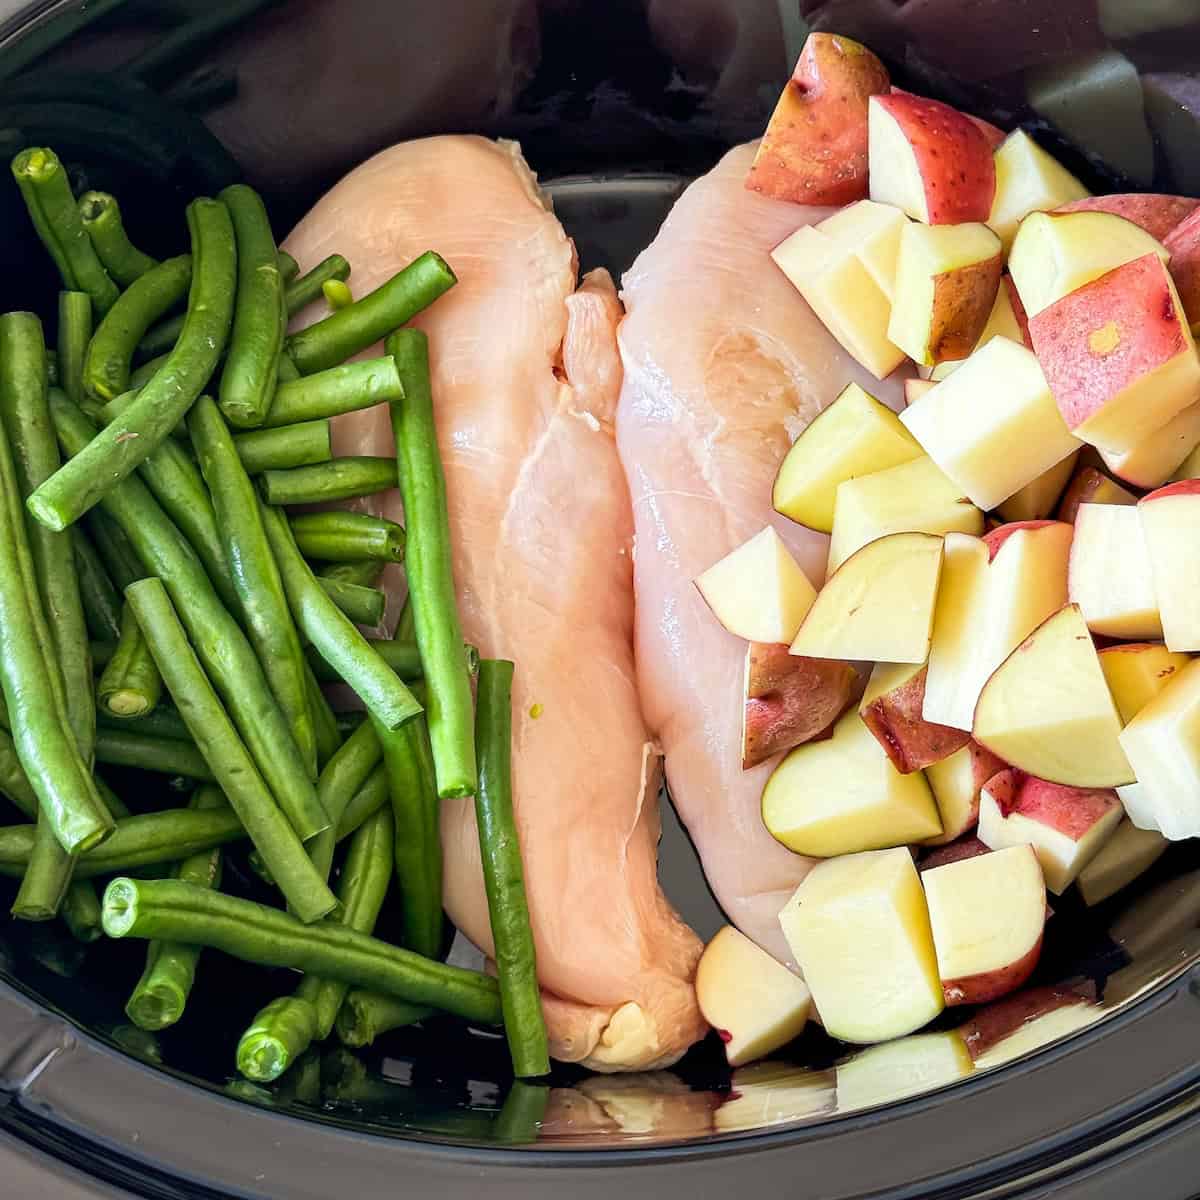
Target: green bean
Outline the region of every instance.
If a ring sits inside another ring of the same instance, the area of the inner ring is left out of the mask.
[[[394,361],[387,356],[346,363],[279,385],[264,424],[269,427],[279,427],[316,419],[331,417],[372,407],[381,403],[402,400],[403,392]]]
[[[407,533],[406,567],[416,635],[429,693],[428,723],[440,797],[444,798],[474,795],[477,782],[471,683],[462,652],[463,639],[456,601],[444,474],[438,448],[429,375],[427,339],[422,332],[406,328],[388,337],[386,346],[397,362],[407,399],[391,407]]]
[[[200,951],[196,946],[164,941],[153,941],[148,944],[145,968],[125,1007],[126,1016],[140,1028],[157,1031],[175,1024],[182,1015],[195,978]],[[173,877],[200,887],[219,888],[222,874],[222,853],[218,846],[180,860]],[[223,793],[213,785],[197,789],[189,805],[191,811],[212,811],[228,808]]]
[[[444,926],[441,901],[442,881],[442,860],[439,825],[439,802],[426,722],[423,717],[394,732],[375,728],[382,745],[395,828],[396,880],[401,898],[403,941],[408,948],[428,958],[440,957]]]
[[[84,400],[83,379],[84,362],[93,331],[93,317],[90,297],[84,292],[61,291],[58,300],[58,383],[76,404]]]
[[[416,634],[411,592],[408,592],[405,597],[396,625],[393,637],[397,642],[415,642]]]
[[[107,193],[96,191],[87,191],[79,198],[78,207],[82,224],[99,258],[114,281],[123,288],[127,288],[157,265],[157,260],[137,249],[130,240],[124,227],[118,203],[115,197]]]
[[[12,172],[38,235],[55,262],[66,289],[84,292],[90,296],[95,315],[103,316],[117,300],[119,291],[98,256],[83,226],[65,169],[55,153],[47,148],[30,148],[22,151],[12,160]]]
[[[37,796],[18,758],[15,745],[7,729],[0,730],[0,791],[27,817],[32,821],[38,817],[39,811]]]
[[[236,255],[229,212],[221,202],[201,198],[192,202],[187,209],[192,239],[193,276],[184,331],[166,363],[145,386],[119,420],[103,429],[27,501],[34,515],[51,529],[60,529],[74,521],[140,465],[166,439],[203,390],[217,364],[229,333],[235,284]]]
[[[404,556],[405,538],[404,527],[393,521],[364,513],[341,510],[331,510],[294,516],[290,522],[293,535],[303,555],[310,560],[357,563],[365,559],[375,559],[385,562],[402,562]]]
[[[289,316],[294,316],[311,302],[322,296],[324,283],[332,279],[345,280],[349,278],[351,271],[350,263],[340,255],[335,254],[329,256],[307,273],[296,278],[289,283],[285,291],[285,304]]]
[[[75,858],[62,847],[58,840],[51,822],[44,812],[39,811],[36,821],[32,851],[17,895],[10,910],[12,917],[21,920],[39,922],[49,920],[61,912],[63,903],[72,886]]]
[[[372,638],[367,640],[370,646],[401,679],[410,682],[421,678],[420,658],[415,643]],[[343,682],[336,670],[326,662],[315,648],[309,647],[308,658],[318,681],[326,683]]]
[[[299,373],[285,349],[280,355],[277,370],[277,379],[279,384],[288,383],[300,378]]]
[[[256,192],[244,184],[234,184],[219,193],[231,213],[237,243],[238,263],[237,301],[226,363],[222,373],[219,397],[220,410],[229,423],[240,428],[260,426],[274,396],[279,358],[286,330],[282,279],[279,270],[278,254],[265,206]]]
[[[354,561],[323,564],[318,571],[319,578],[361,587],[375,588],[380,581],[385,564],[377,559],[363,559]]]
[[[47,382],[49,386],[60,386],[60,379],[59,356],[57,349],[48,349],[46,366],[47,374]],[[74,293],[75,295],[82,296],[87,300],[86,293]],[[90,320],[90,299],[88,303],[89,318]]]
[[[325,576],[319,576],[317,582],[332,602],[355,625],[377,626],[383,621],[386,605],[386,596],[381,590],[345,582]]]
[[[388,774],[386,766],[381,765],[375,768],[354,794],[343,810],[337,823],[336,840],[339,843],[352,834],[387,803],[389,796]]]
[[[240,1072],[257,1081],[273,1081],[315,1041],[328,1037],[348,986],[343,983],[306,974],[292,995],[273,1001],[260,1011],[238,1044],[237,1061]],[[327,920],[367,934],[372,933],[392,874],[391,816],[382,809],[354,835],[339,882],[338,895],[341,906],[337,914]]]
[[[335,1029],[340,1040],[346,1047],[363,1048],[372,1045],[376,1038],[394,1029],[417,1023],[435,1014],[436,1010],[427,1006],[416,1005],[376,992],[353,988],[346,995],[335,1022]]]
[[[112,830],[113,822],[97,792],[68,720],[64,690],[37,584],[37,578],[20,503],[22,494],[5,422],[0,422],[0,675],[17,753],[56,837],[64,849],[73,854],[103,840]]]
[[[314,676],[311,665],[306,662],[306,689],[308,696],[309,709],[314,729],[318,768],[323,769],[341,744],[342,738],[333,713],[322,691]]]
[[[293,256],[285,251],[279,249],[277,257],[278,267],[281,280],[286,286],[299,275],[299,264]]]
[[[167,351],[144,361],[131,372],[129,383],[130,391],[138,391],[147,384],[170,357],[171,352]]]
[[[131,583],[146,576],[146,572],[137,553],[119,525],[101,509],[96,509],[86,515],[83,524],[95,547],[109,578],[117,590],[122,592]]]
[[[431,304],[456,282],[455,274],[440,256],[431,251],[423,254],[381,286],[352,304],[336,311],[317,323],[292,335],[288,341],[289,352],[302,375],[308,375],[344,362],[394,331]]]
[[[117,641],[99,640],[92,639],[89,643],[89,648],[94,672],[102,672],[103,668],[111,661],[116,652]],[[97,717],[98,721],[100,715],[98,710]]]
[[[525,887],[520,845],[513,807],[511,780],[512,720],[511,716],[513,663],[486,659],[479,664],[476,730],[480,769],[475,808],[482,864],[507,1037],[516,1077],[540,1076],[549,1073],[548,1045],[536,972],[536,957]]]
[[[125,291],[99,324],[88,349],[84,371],[84,383],[87,393],[101,402],[112,400],[128,390],[134,352],[146,329],[164,313],[176,307],[188,293],[192,278],[192,260],[189,254],[165,260],[145,273]]]
[[[275,509],[260,505],[267,533],[297,625],[322,656],[356,692],[366,706],[385,728],[396,729],[423,711],[407,687],[371,648],[364,637],[330,599],[302,558],[283,514]]]
[[[327,878],[331,869],[336,838],[336,826],[351,799],[363,785],[381,760],[382,752],[380,745],[370,725],[364,722],[339,748],[325,766],[318,781],[318,795],[331,821],[331,828],[324,831],[308,843],[308,852],[317,869]]]
[[[119,522],[148,570],[164,582],[209,675],[222,695],[251,754],[276,799],[301,838],[310,837],[329,825],[316,800],[315,788],[295,747],[286,720],[274,699],[253,650],[237,622],[224,607],[194,551],[137,478],[129,478],[104,497],[104,509]],[[59,439],[68,453],[75,451],[90,437],[91,423],[59,393],[52,396],[52,414]]]
[[[328,462],[285,470],[267,470],[260,475],[262,493],[268,504],[280,507],[330,502],[375,494],[396,487],[396,463],[392,458],[361,456],[336,458]]]
[[[140,465],[139,473],[161,506],[183,534],[198,556],[223,602],[234,612],[238,611],[240,602],[218,523],[213,500],[199,469],[183,445],[169,438]],[[106,421],[118,420],[134,398],[129,393],[106,405],[101,417]]]
[[[111,837],[99,846],[80,855],[76,863],[75,877],[81,879],[134,870],[162,863],[171,863],[218,846],[244,838],[246,833],[235,813],[229,809],[199,812],[176,809],[128,817],[118,821]],[[34,844],[34,824],[22,824],[0,828],[0,875],[19,876],[25,872]]]
[[[100,777],[95,776],[97,789],[114,819],[120,821],[132,815],[124,801]]]
[[[191,734],[179,713],[171,707],[161,704],[152,711],[140,717],[126,718],[113,716],[101,710],[97,713],[98,726],[122,733],[191,744],[193,740]]]
[[[236,1052],[237,1069],[248,1079],[259,1082],[270,1082],[282,1075],[295,1060],[309,1048],[317,1033],[317,1014],[314,1005],[306,999],[294,995],[275,999],[258,1012],[249,1028],[241,1035]]]
[[[245,469],[250,474],[258,474],[269,469],[285,469],[327,462],[332,458],[330,422],[326,418],[275,428],[256,430],[235,435],[234,442]]]
[[[323,294],[331,309],[336,310],[352,304],[354,297],[349,287],[345,282],[338,280],[330,280],[323,283],[322,290]]]
[[[87,629],[69,535],[52,532],[25,517],[24,510],[17,509],[26,531],[40,609],[46,623],[41,641],[61,684],[65,713],[85,767],[90,762],[95,723]],[[40,321],[30,313],[10,313],[0,316],[0,415],[5,423],[20,497],[27,497],[58,469],[61,461],[49,413],[45,366],[45,346]]]
[[[216,776],[205,758],[195,745],[178,739],[152,735],[132,730],[102,725],[97,728],[96,743],[96,761],[107,765],[128,767],[150,772],[212,782]]]
[[[189,416],[188,426],[213,503],[227,561],[230,565],[245,625],[270,687],[287,720],[293,739],[310,774],[316,778],[316,745],[305,679],[304,655],[277,566],[263,524],[254,487],[244,469],[229,430],[216,404],[209,397],[201,397]]]
[[[161,699],[162,681],[145,639],[130,606],[126,604],[123,611],[121,633],[114,656],[105,668],[97,684],[96,693],[98,705],[114,717],[127,719],[144,716],[153,711]]]
[[[287,913],[256,903],[171,880],[147,881],[121,877],[110,882],[103,900],[105,934],[111,937],[167,938],[212,947],[237,958],[266,966],[290,968],[391,994],[414,1003],[431,1005],[478,1024],[499,1024],[501,1016],[497,982],[483,974],[431,961],[341,925],[324,922],[306,926]]]
[[[81,528],[75,526],[71,531],[71,541],[85,618],[90,635],[94,638],[115,644],[120,632],[121,606],[120,598],[93,546]]]
[[[60,912],[64,922],[74,938],[88,945],[103,936],[100,902],[93,883],[89,880],[77,880],[70,883],[61,903]]]
[[[160,580],[147,579],[130,586],[126,592],[127,601],[134,609],[165,682],[198,747],[287,900],[302,921],[314,921],[337,905],[334,897],[304,851],[299,838],[275,803],[203,670]]]

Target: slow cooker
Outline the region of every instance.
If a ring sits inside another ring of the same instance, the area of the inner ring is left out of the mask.
[[[1180,842],[1131,887],[1090,910],[1072,895],[1056,903],[1043,960],[1032,983],[997,1014],[952,1010],[924,1038],[970,1022],[993,1043],[962,1080],[929,1066],[919,1045],[882,1065],[811,1029],[772,1060],[732,1076],[713,1038],[665,1073],[607,1077],[559,1066],[535,1102],[539,1121],[521,1121],[535,1085],[513,1083],[502,1038],[438,1024],[394,1031],[364,1053],[326,1045],[269,1089],[235,1079],[230,1048],[238,1031],[281,981],[264,970],[258,991],[213,953],[184,1022],[157,1036],[130,1027],[121,1008],[140,950],[119,942],[97,955],[51,925],[0,924],[0,1196],[320,1199],[335,1195],[726,1197],[734,1192],[829,1200],[1151,1196],[1164,1200],[1200,1195],[1200,853]],[[395,140],[466,130],[519,140],[587,266],[628,267],[685,186],[731,145],[759,135],[808,30],[827,29],[862,39],[886,60],[895,81],[1036,137],[1096,189],[1200,192],[1200,5],[1190,0],[444,0],[436,5],[333,0],[16,0],[0,4],[0,151],[44,143],[57,147],[80,186],[117,190],[136,238],[154,252],[175,252],[184,201],[243,177],[262,191],[281,233],[346,169]],[[667,893],[703,937],[721,923],[686,835],[665,804],[661,872]],[[0,242],[0,303],[50,312],[57,283],[25,237]],[[12,182],[0,183],[2,225],[15,229],[21,203]]]

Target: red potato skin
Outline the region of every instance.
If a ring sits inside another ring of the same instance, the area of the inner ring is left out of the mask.
[[[744,709],[742,755],[742,769],[749,769],[780,753],[824,736],[851,701],[857,682],[857,673],[845,662],[792,656],[787,645],[749,643],[745,670],[746,698]]]
[[[934,362],[965,359],[975,347],[983,331],[995,301],[1003,267],[1003,256],[998,252],[993,258],[938,275],[934,281],[933,311],[946,314],[944,320],[935,324],[930,336],[930,348]]]
[[[924,844],[928,846],[950,846],[967,837],[978,821],[979,801],[980,792],[987,782],[998,773],[1006,769],[1006,764],[990,751],[972,741],[968,743],[972,766],[972,774],[975,791],[973,802],[965,820],[958,828],[946,829],[940,837],[927,839]]]
[[[891,94],[876,97],[875,101],[896,121],[910,145],[924,186],[929,225],[966,223],[987,221],[995,194],[995,171],[993,153],[989,138],[977,124],[952,106],[893,88]]]
[[[1200,494],[1200,479],[1187,479],[1165,485],[1147,494],[1139,503],[1144,504],[1160,499],[1176,496],[1183,496]]]
[[[998,999],[1014,991],[1027,981],[1039,962],[1044,937],[1039,935],[1035,943],[1021,959],[1002,968],[959,979],[942,981],[944,999],[947,1007],[974,1004],[984,1004]]]
[[[1176,309],[1167,271],[1153,252],[1118,267],[1051,304],[1029,322],[1035,352],[1060,411],[1069,428],[1075,430],[1138,379],[1184,352],[1187,347],[1185,332]]]
[[[1086,983],[1073,987],[1047,987],[1031,988],[989,1005],[974,1015],[961,1031],[972,1059],[977,1059],[1031,1020],[1066,1006],[1096,1002],[1095,984]]]
[[[925,855],[918,864],[918,870],[923,871],[993,852],[973,834],[967,834],[943,846],[938,847]]]
[[[1006,274],[1002,277],[1002,285],[1007,292],[1011,307],[1021,333],[1023,342],[1027,349],[1033,350],[1029,329],[1029,321],[1026,310],[1020,298],[1015,285],[1010,275]]]
[[[746,179],[746,188],[777,199],[808,205],[844,205],[868,196],[868,97],[887,91],[891,81],[881,61],[857,41],[827,33],[809,34],[789,82],[785,86]]]
[[[1036,520],[1006,523],[988,532],[983,539],[989,550],[989,562],[994,561],[998,553],[1006,541],[1014,534],[1022,530],[1035,530],[1045,528],[1060,523],[1053,520]]]
[[[1169,269],[1174,280],[1188,321],[1193,326],[1200,324],[1200,210],[1196,210],[1161,240],[1170,254]]]
[[[1005,817],[1017,814],[1056,830],[1074,841],[1080,840],[1104,817],[1120,804],[1116,790],[1079,788],[1046,781],[1013,769],[1001,772],[988,781],[984,787]]]
[[[1007,138],[1006,132],[990,122],[970,114],[965,114],[985,136],[991,148],[994,152]]]
[[[1118,193],[1080,199],[1061,206],[1055,212],[1064,213],[1083,211],[1099,211],[1117,215],[1137,225],[1161,242],[1200,206],[1200,200],[1177,195],[1148,193]]]
[[[1061,498],[1057,514],[1058,521],[1074,524],[1079,506],[1084,503],[1090,503],[1100,488],[1112,482],[1100,471],[1093,467],[1084,467],[1077,472]],[[1124,505],[1131,505],[1137,502],[1135,496],[1121,488],[1125,496],[1109,502]]]
[[[861,714],[865,724],[882,746],[900,773],[908,774],[942,760],[965,746],[970,740],[970,734],[964,731],[925,721],[922,716],[928,668],[923,668],[902,686],[876,698]]]

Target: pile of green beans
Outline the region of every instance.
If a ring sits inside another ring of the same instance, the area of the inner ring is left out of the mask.
[[[401,327],[457,282],[446,261],[429,251],[357,299],[346,285],[351,265],[340,255],[303,265],[279,248],[263,199],[242,183],[186,205],[174,254],[160,259],[140,250],[111,194],[72,195],[67,168],[49,148],[29,148],[11,164],[33,228],[61,279],[53,352],[34,313],[0,314],[0,789],[22,821],[0,829],[0,877],[18,880],[14,917],[63,922],[81,953],[102,954],[105,936],[149,939],[141,975],[128,980],[128,1036],[143,1038],[186,1019],[205,945],[263,968],[289,967],[304,973],[293,991],[266,1004],[241,1035],[235,1061],[247,1079],[268,1083],[290,1069],[303,1089],[313,1044],[335,1036],[354,1047],[438,1013],[506,1028],[517,1075],[544,1073],[546,1057],[509,780],[509,667],[483,664],[477,722],[471,688],[480,655],[463,640],[451,570],[452,546],[424,335]],[[440,799],[475,795],[499,978],[445,965]],[[396,457],[336,457],[332,421],[384,404],[395,433]],[[382,581],[404,570],[410,598],[391,637],[381,638],[388,606]],[[399,486],[408,526],[376,515]],[[299,507],[364,498],[369,512]],[[135,816],[104,780],[107,773],[138,802]],[[309,326],[288,333],[288,321],[304,308]],[[377,925],[395,931],[396,946],[373,936]]]

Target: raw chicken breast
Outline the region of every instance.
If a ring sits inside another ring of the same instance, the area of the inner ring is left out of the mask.
[[[785,962],[791,958],[776,916],[812,863],[775,842],[762,823],[759,798],[774,761],[744,773],[739,764],[745,642],[725,632],[701,599],[691,580],[769,522],[777,528],[815,584],[823,580],[828,539],[774,514],[770,498],[777,467],[794,439],[852,378],[889,403],[899,402],[896,383],[878,384],[845,354],[767,255],[771,249],[799,226],[829,214],[766,198],[743,188],[755,146],[737,147],[680,197],[657,237],[624,277],[622,297],[628,311],[618,336],[625,373],[618,414],[618,444],[632,495],[635,525],[636,645],[640,693],[648,722],[665,753],[668,786],[720,904],[736,926]]]
[[[621,377],[615,330],[621,312],[608,274],[595,271],[577,292],[574,247],[542,199],[517,147],[472,137],[441,137],[398,145],[356,169],[319,202],[286,243],[305,269],[335,249],[352,260],[354,289],[360,296],[427,248],[437,248],[457,272],[460,283],[417,320],[429,335],[440,444],[446,470],[456,578],[465,634],[485,655],[514,659],[514,784],[517,816],[553,1055],[601,1070],[644,1069],[672,1062],[705,1032],[691,984],[701,944],[664,899],[657,882],[658,760],[643,723],[633,672],[632,513],[611,430]],[[487,953],[492,945],[472,800],[442,802],[446,907],[457,926]],[[387,408],[338,418],[334,437],[339,454],[394,452]],[[398,496],[383,506],[399,517]]]

